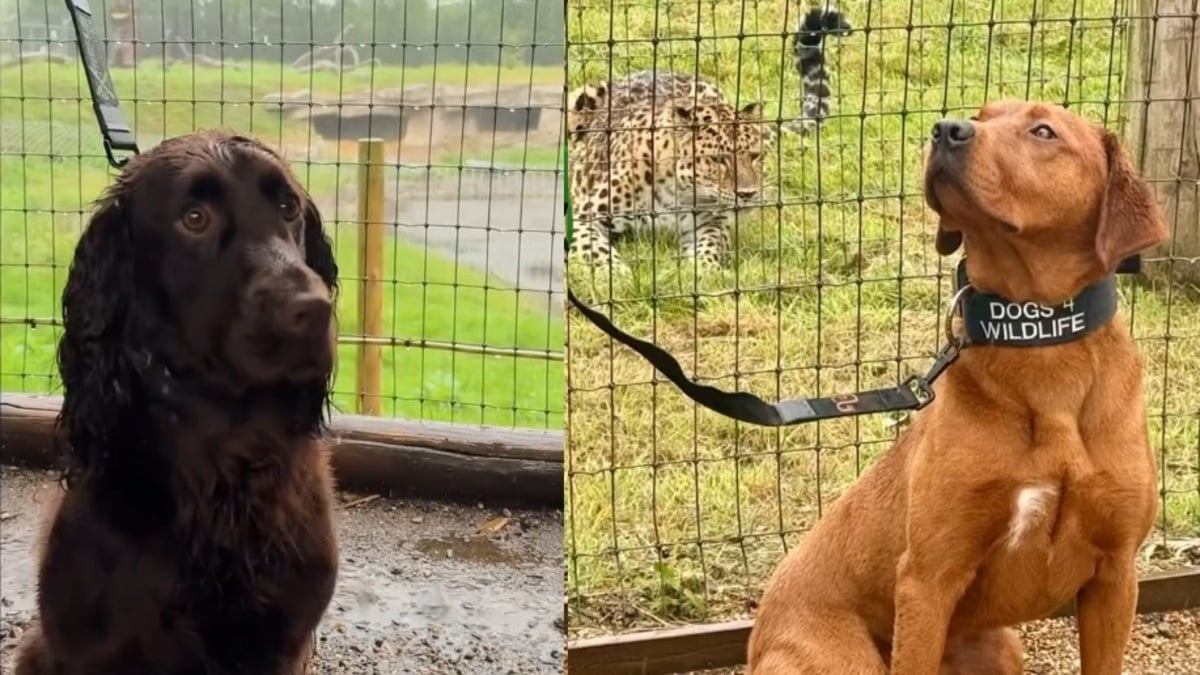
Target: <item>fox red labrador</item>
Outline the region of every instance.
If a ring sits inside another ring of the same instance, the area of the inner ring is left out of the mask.
[[[1135,555],[1152,525],[1157,507],[1155,473],[1143,403],[1141,359],[1117,310],[1114,273],[1121,259],[1165,240],[1168,233],[1153,196],[1112,134],[1057,105],[1004,100],[986,105],[971,119],[937,122],[926,157],[925,197],[940,218],[935,245],[943,256],[965,248],[965,293],[959,296],[965,348],[934,386],[936,397],[888,452],[842,495],[795,551],[781,563],[766,587],[747,652],[752,675],[1011,675],[1022,671],[1023,652],[1012,625],[1046,616],[1071,600],[1077,600],[1082,675],[1119,675],[1135,612],[1137,589]]]

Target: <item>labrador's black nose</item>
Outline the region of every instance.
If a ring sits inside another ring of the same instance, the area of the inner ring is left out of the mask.
[[[936,122],[932,130],[932,141],[934,146],[948,149],[960,147],[969,143],[975,134],[974,124],[968,120],[955,120],[947,119]]]

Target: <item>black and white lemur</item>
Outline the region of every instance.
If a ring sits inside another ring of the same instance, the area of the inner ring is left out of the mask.
[[[822,7],[810,9],[802,18],[798,29],[793,38],[793,53],[795,67],[802,79],[801,98],[801,114],[799,118],[785,123],[783,129],[790,132],[804,134],[814,131],[830,113],[831,86],[829,73],[826,69],[823,43],[826,36],[841,37],[850,34],[852,27],[843,14],[829,3]]]

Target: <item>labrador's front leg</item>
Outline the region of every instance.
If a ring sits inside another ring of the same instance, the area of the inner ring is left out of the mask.
[[[1121,675],[1125,650],[1130,638],[1137,604],[1138,584],[1134,553],[1124,553],[1118,556],[1107,557],[1098,567],[1096,575],[1083,586],[1077,596],[1078,619],[1082,675]]]
[[[898,569],[895,597],[896,608],[891,663],[891,675],[928,675],[939,672],[944,656],[950,621],[958,602],[974,577],[975,566],[968,564],[954,564],[937,571],[926,565],[913,561],[922,559],[910,550],[902,556]]]
[[[918,465],[914,466],[909,495],[907,522],[907,546],[897,566],[891,671],[892,675],[930,675],[938,673],[944,659],[951,620],[959,602],[974,580],[988,548],[988,535],[1003,526],[1008,514],[1003,508],[1004,502],[997,500],[995,509],[981,509],[974,495],[978,493],[968,476],[946,478],[944,469]],[[945,485],[955,485],[954,491],[946,491]],[[960,514],[955,518],[947,518],[945,514]]]

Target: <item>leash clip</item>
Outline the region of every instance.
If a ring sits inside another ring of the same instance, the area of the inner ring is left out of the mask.
[[[957,358],[966,344],[962,339],[956,339],[947,343],[938,353],[932,365],[924,375],[914,375],[907,379],[904,384],[916,397],[918,404],[917,409],[919,410],[929,405],[936,398],[931,385]]]
[[[903,382],[902,386],[912,393],[917,402],[916,410],[921,410],[934,400],[935,396],[927,377],[916,375],[912,375]]]
[[[106,134],[103,140],[103,146],[110,166],[116,169],[123,169],[129,162],[132,156],[127,156],[119,158],[114,155],[114,144]],[[132,150],[135,155],[138,151],[135,145]]]
[[[927,406],[936,398],[931,385],[959,355],[967,345],[965,338],[955,335],[953,328],[954,316],[961,316],[964,297],[973,288],[969,282],[960,287],[950,301],[944,322],[946,344],[937,354],[933,363],[924,375],[913,375],[904,381],[904,385],[915,397],[918,403],[917,411]]]

